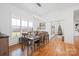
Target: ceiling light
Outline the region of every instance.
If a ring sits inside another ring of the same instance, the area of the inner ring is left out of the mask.
[[[40,7],[43,6],[39,3],[35,3]]]

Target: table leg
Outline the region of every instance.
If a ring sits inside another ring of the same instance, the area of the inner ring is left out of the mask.
[[[34,51],[34,42],[32,41],[30,41],[30,43],[27,47],[27,54],[28,56],[32,56],[32,55]]]

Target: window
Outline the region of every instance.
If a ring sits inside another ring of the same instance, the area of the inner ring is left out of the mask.
[[[21,32],[27,32],[27,21],[23,20],[22,19],[21,25],[22,23],[21,28]]]
[[[20,23],[20,19],[14,18],[12,18],[12,37],[15,37],[20,35],[20,29],[21,31],[20,26],[21,26]]]
[[[33,22],[27,22],[27,20],[22,20],[24,19],[20,20],[22,19],[12,18],[12,25],[11,23],[12,27],[12,36],[11,34],[12,39],[16,40],[21,36],[21,32],[23,32],[32,31],[33,29]]]
[[[16,26],[20,26],[20,20],[18,18],[16,21]]]
[[[31,22],[29,22],[29,27],[32,28],[33,27],[33,23]]]
[[[20,19],[12,18],[12,31],[15,32],[20,32],[20,25],[21,27],[20,23]]]
[[[23,27],[27,27],[27,21],[22,20],[22,25]]]
[[[25,32],[33,30],[33,22],[27,22],[27,20],[22,20],[24,19],[20,20],[22,19],[12,18],[12,30],[13,34],[19,35],[18,34],[18,33]],[[28,27],[28,28],[27,29],[27,27]]]
[[[12,25],[16,25],[16,19],[12,18]]]
[[[20,26],[20,20],[18,19],[12,18],[12,26]]]

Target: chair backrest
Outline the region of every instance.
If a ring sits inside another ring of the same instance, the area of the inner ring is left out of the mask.
[[[24,37],[19,38],[21,39],[21,43],[24,45],[28,44],[27,43],[27,39],[28,38]]]
[[[44,41],[45,37],[45,36],[42,32],[40,35],[40,41]]]
[[[49,35],[47,34],[45,34],[45,39],[49,39]]]

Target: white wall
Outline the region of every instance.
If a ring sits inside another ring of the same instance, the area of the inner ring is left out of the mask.
[[[34,28],[35,31],[40,20],[38,21],[37,19],[33,18],[33,14],[29,13],[27,10],[25,11],[14,6],[9,4],[0,4],[0,31],[10,36],[11,34],[11,22],[12,16],[16,16],[21,18],[22,19],[30,20],[30,19],[34,22],[34,26],[35,30]],[[64,26],[64,33],[65,43],[73,43],[73,38],[74,30],[74,26],[73,22],[74,24],[73,19],[73,11],[79,9],[79,6],[74,7],[70,8],[60,11],[61,10],[54,12],[52,12],[48,15],[45,17],[50,16],[52,17],[48,18],[44,18],[46,17],[43,18],[46,20],[46,31],[50,32],[48,33],[51,34],[51,30],[50,25],[51,27],[51,21],[54,20],[64,20],[63,24]],[[12,45],[18,43],[18,40],[12,40],[10,37],[9,41],[9,45]]]
[[[63,28],[64,34],[64,39],[65,43],[68,43],[73,44],[74,42],[74,27],[75,29],[74,25],[73,16],[74,10],[78,10],[79,8],[79,6],[73,6],[75,7],[71,7],[66,9],[60,10],[56,12],[51,12],[48,16],[47,14],[47,19],[51,19],[49,20],[48,20],[51,24],[51,21],[63,20],[63,26],[64,30]],[[50,32],[49,28],[48,31]],[[50,17],[51,18],[48,17],[49,15]],[[46,17],[46,16],[45,15],[45,17]]]
[[[61,12],[62,17],[64,20],[64,35],[65,43],[72,43],[73,45],[74,41],[74,33],[75,35],[74,31],[75,31],[74,27],[75,29],[74,24],[74,17],[73,19],[74,15],[75,14],[73,14],[75,10],[79,9],[79,6],[74,6],[74,7],[66,9],[67,10],[63,10],[62,14]]]
[[[23,19],[29,21],[35,22],[33,24],[35,29],[38,22],[38,21],[36,21],[33,19],[33,14],[30,14],[28,11],[24,11],[24,10],[18,8],[18,7],[15,7],[16,6],[10,5],[10,4],[0,4],[0,32],[2,32],[2,33],[9,35],[10,37],[9,37],[9,46],[16,44],[19,42],[17,38],[16,39],[12,39],[12,37],[11,38],[12,26],[11,26],[11,20],[12,20],[12,17],[17,17],[17,18]],[[35,23],[36,22],[36,23]],[[28,30],[29,30],[29,29]]]
[[[19,42],[18,39],[13,40],[15,39],[11,39],[11,33],[12,29],[11,26],[12,28],[11,24],[12,16],[21,17],[19,18],[29,20],[31,17],[32,16],[28,14],[30,13],[25,12],[22,10],[9,4],[0,4],[0,32],[1,32],[10,36],[9,39],[9,45],[13,45],[18,43]]]
[[[9,35],[10,35],[10,22],[11,14],[10,16],[9,6],[5,4],[0,4],[0,30],[1,32],[6,34]]]
[[[49,34],[50,36],[51,37],[50,33],[51,34],[51,29],[50,26],[51,26],[51,21],[54,20],[56,21],[56,20],[63,20],[62,24],[63,24],[63,31],[64,31],[64,41],[65,41],[65,43],[71,43],[72,44],[75,42],[73,41],[74,39],[73,38],[74,38],[74,21],[73,21],[73,13],[74,13],[74,10],[78,10],[79,9],[79,6],[74,6],[66,9],[62,9],[63,10],[55,11],[55,12],[52,11],[50,14],[44,17],[45,20],[46,20],[46,31],[48,31]],[[51,16],[49,17],[49,16]],[[37,21],[37,22],[39,22]],[[37,24],[38,24],[38,23]]]
[[[74,29],[73,22],[73,11],[71,10],[66,10],[66,12],[65,10],[63,15],[65,16],[63,16],[64,22],[64,35],[65,43],[72,43],[73,44],[74,43],[73,40]]]
[[[57,12],[58,13],[54,16],[57,16],[56,20],[59,19],[59,20],[63,20],[63,25],[64,37],[64,41],[65,43],[69,43],[73,44],[73,32],[74,34],[73,25],[73,11],[70,9],[66,9],[68,10],[65,10]]]

